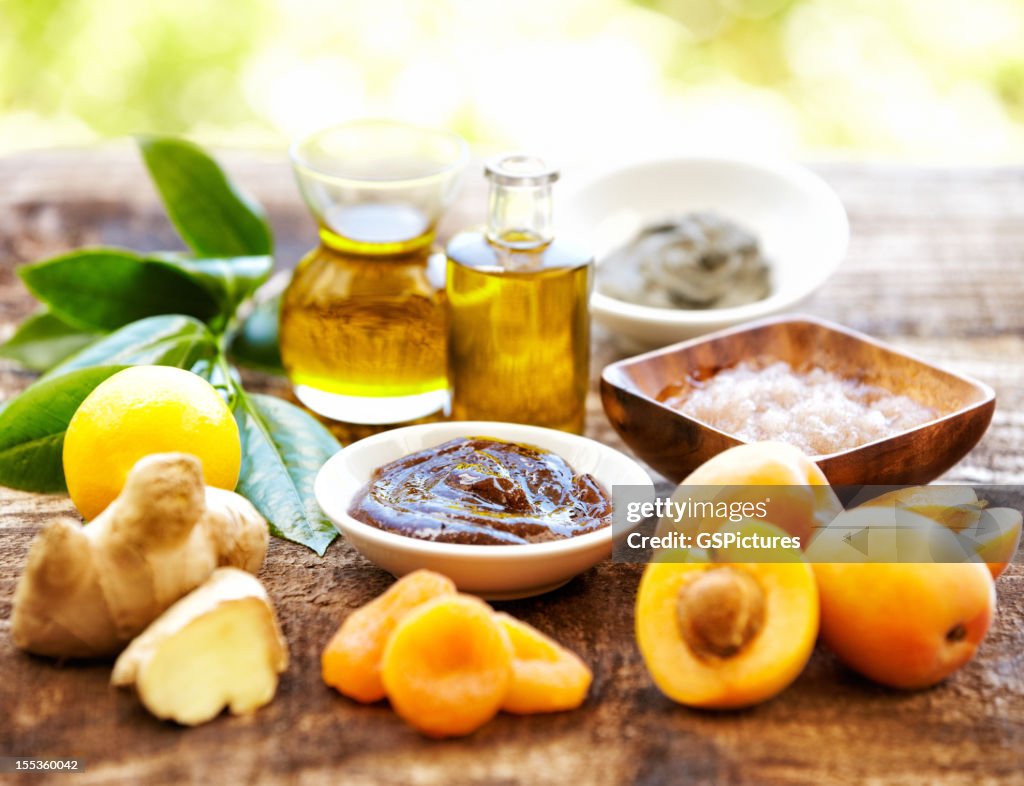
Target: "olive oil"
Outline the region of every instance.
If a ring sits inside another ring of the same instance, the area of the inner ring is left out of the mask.
[[[346,236],[325,227],[320,230],[321,245],[301,260],[283,299],[280,326],[281,357],[299,399],[313,410],[338,420],[362,423],[391,423],[415,419],[442,409],[447,404],[446,325],[443,285],[444,257],[432,252],[432,231],[407,240],[411,218],[406,210],[377,204],[350,208],[350,214],[336,216],[331,226],[346,230]]]
[[[282,359],[297,398],[311,410],[336,422],[330,428],[343,435],[362,436],[397,424],[432,420],[446,414],[449,397],[446,365],[445,256],[434,249],[435,227],[454,198],[468,157],[468,145],[455,134],[388,121],[365,120],[322,129],[295,141],[289,151],[299,189],[318,224],[320,244],[300,262],[282,299],[279,336]]]
[[[447,292],[450,319],[448,349],[453,418],[495,420],[545,426],[578,433],[583,432],[589,363],[589,323],[588,302],[592,279],[592,256],[553,238],[551,230],[551,186],[558,174],[533,157],[508,154],[489,163],[485,172],[491,182],[488,227],[455,235],[447,247]]]

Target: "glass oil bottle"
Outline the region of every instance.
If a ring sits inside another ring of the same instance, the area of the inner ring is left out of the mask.
[[[584,428],[586,394],[589,381],[589,297],[592,280],[592,256],[554,238],[552,227],[552,187],[559,173],[531,155],[509,154],[488,161],[484,172],[490,183],[487,227],[458,234],[447,244],[447,292],[449,312],[448,359],[453,419],[491,420],[524,423],[580,433]]]
[[[448,402],[444,284],[444,256],[433,249],[434,227],[451,199],[466,156],[466,145],[456,136],[395,123],[364,121],[322,131],[293,145],[292,157],[300,188],[319,225],[320,245],[301,260],[283,297],[280,321],[280,348],[283,362],[299,401],[327,418],[354,424],[394,424],[425,417],[444,409]]]

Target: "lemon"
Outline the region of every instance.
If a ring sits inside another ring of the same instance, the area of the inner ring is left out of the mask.
[[[104,510],[120,493],[129,471],[140,458],[153,453],[184,452],[196,456],[202,464],[207,485],[233,490],[237,482],[241,463],[241,447],[238,427],[226,403],[208,382],[192,372],[168,366],[137,366],[120,371],[96,387],[77,409],[68,426],[63,447],[63,464],[66,482],[72,500],[85,519],[92,519]]]

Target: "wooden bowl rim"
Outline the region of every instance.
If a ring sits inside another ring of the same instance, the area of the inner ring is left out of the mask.
[[[653,358],[686,351],[698,346],[741,334],[779,325],[809,324],[823,331],[838,333],[908,360],[939,374],[955,378],[978,392],[981,398],[944,415],[907,430],[836,452],[809,456],[816,463],[851,455],[869,448],[904,439],[927,429],[941,428],[948,423],[989,406],[994,409],[996,394],[991,386],[968,375],[947,369],[861,332],[813,315],[796,314],[770,317],[749,322],[620,360],[607,365],[602,371],[601,378],[602,383],[653,404],[662,410],[696,426],[732,441],[738,445],[750,442],[667,405],[635,386],[623,371],[627,368],[645,363]]]

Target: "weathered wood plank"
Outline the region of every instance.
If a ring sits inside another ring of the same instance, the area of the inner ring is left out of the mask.
[[[383,706],[359,707],[324,688],[319,678],[318,652],[342,616],[383,589],[390,579],[339,541],[322,560],[300,547],[275,540],[262,575],[278,608],[294,658],[275,702],[252,718],[227,718],[191,731],[156,722],[131,695],[108,687],[109,665],[57,665],[16,652],[8,635],[11,596],[29,541],[43,520],[72,511],[67,499],[0,492],[0,755],[84,756],[89,766],[83,775],[26,776],[22,782],[105,784],[171,783],[370,784],[667,784],[687,781],[726,784],[950,783],[1019,783],[1024,762],[1024,567],[1014,565],[999,584],[999,617],[978,658],[946,684],[922,693],[900,693],[873,686],[842,668],[827,652],[817,651],[804,675],[781,697],[751,711],[719,714],[688,711],[669,703],[652,687],[632,639],[632,604],[639,572],[636,566],[604,564],[546,597],[502,605],[580,652],[595,668],[595,685],[586,706],[571,714],[530,718],[501,717],[467,740],[436,743],[417,736]],[[988,483],[1024,482],[1024,309],[1024,169],[948,170],[838,164],[819,167],[848,206],[854,233],[848,261],[806,308],[988,381],[999,393],[999,407],[989,435],[949,477]],[[140,164],[126,149],[31,153],[0,161],[0,339],[33,307],[12,272],[15,264],[87,243],[121,244],[150,249],[176,246]],[[310,240],[310,225],[283,162],[228,155],[228,167],[271,211],[284,265],[294,263]],[[0,400],[11,397],[32,380],[10,364],[0,364]],[[617,444],[593,395],[588,405],[591,435]],[[449,229],[481,215],[471,192],[445,224]],[[620,352],[599,334],[594,371]],[[284,394],[282,384],[250,374],[252,384]]]

